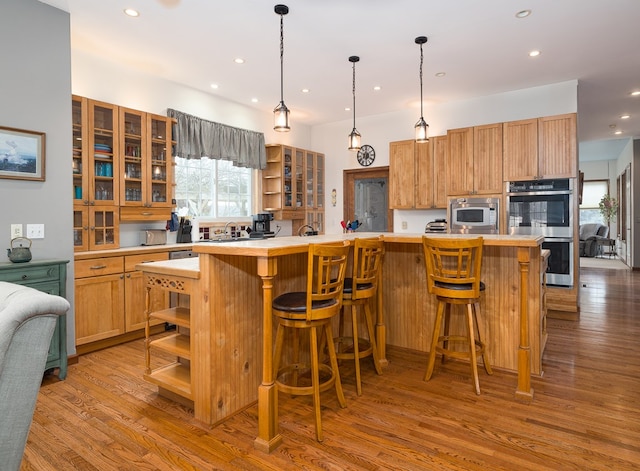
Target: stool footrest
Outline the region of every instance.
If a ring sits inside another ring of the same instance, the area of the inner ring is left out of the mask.
[[[353,341],[353,337],[339,337],[334,339],[336,347],[342,346],[343,350],[341,351],[336,350],[336,357],[339,359],[354,359],[355,357]],[[362,359],[372,355],[373,353],[373,347],[370,341],[364,338],[358,338],[358,358]]]
[[[300,373],[311,372],[310,364],[299,363],[295,364],[292,364],[282,368],[277,372],[276,381],[275,381],[278,386],[278,390],[282,392],[294,395],[313,395],[313,385],[303,386],[292,385],[280,380],[281,377],[286,374],[297,375],[298,380],[300,380]],[[329,375],[329,378],[319,383],[319,391],[323,392],[332,388],[336,381],[336,374],[329,365],[323,364],[319,364],[319,376],[322,381],[322,374]]]

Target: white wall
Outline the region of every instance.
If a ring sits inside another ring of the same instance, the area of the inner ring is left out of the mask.
[[[69,29],[70,22],[68,14],[34,0],[1,0],[0,5],[0,42],[3,46],[0,80],[0,126],[43,132],[46,134],[45,171],[46,180],[42,182],[0,179],[0,240],[4,249],[10,246],[10,223],[23,224],[23,233],[28,223],[41,223],[45,225],[45,238],[33,240],[31,250],[33,259],[68,259],[67,297],[73,306],[67,317],[68,350],[75,353],[73,303],[72,181],[71,166],[72,145],[71,137],[70,68]],[[8,262],[4,250],[2,262]]]
[[[430,136],[445,135],[447,130],[471,126],[576,112],[577,108],[577,81],[569,81],[556,84],[471,99],[464,101],[441,104],[427,107],[423,116],[430,126]],[[357,168],[356,154],[347,150],[347,137],[353,126],[351,120],[313,127],[311,143],[313,149],[326,154],[326,233],[339,233],[341,229],[340,222],[343,218],[342,205],[330,206],[329,199],[333,188],[337,189],[337,200],[342,202],[343,192],[342,170]],[[419,116],[417,112],[405,111],[396,113],[360,118],[356,117],[356,126],[363,138],[362,142],[373,146],[376,151],[376,159],[373,166],[386,166],[389,162],[388,142],[413,138],[413,127]],[[394,212],[394,232],[423,232],[426,222],[445,215],[442,210],[427,210],[399,211]],[[402,222],[407,222],[407,229],[402,229]]]

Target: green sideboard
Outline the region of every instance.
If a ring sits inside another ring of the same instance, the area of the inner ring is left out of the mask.
[[[68,260],[34,260],[24,263],[0,262],[0,281],[8,282],[26,286],[51,294],[66,297],[66,277]],[[67,366],[66,314],[59,317],[51,342],[47,359],[45,370],[59,367],[58,377],[62,380],[66,378]]]

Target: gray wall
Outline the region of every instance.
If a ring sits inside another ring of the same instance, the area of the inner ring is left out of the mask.
[[[70,21],[67,13],[34,0],[1,0],[0,5],[0,42],[2,46],[0,82],[0,126],[46,132],[46,182],[0,179],[0,236],[1,248],[10,247],[10,223],[40,223],[45,225],[45,238],[33,241],[32,249],[33,259],[45,259],[56,258],[68,260],[67,295],[73,306],[67,318],[69,353],[75,353],[73,304],[72,185],[71,160],[71,99]],[[7,262],[5,250],[1,258]]]

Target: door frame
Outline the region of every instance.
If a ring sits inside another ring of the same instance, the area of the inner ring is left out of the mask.
[[[387,191],[388,193],[389,171],[388,165],[379,167],[348,169],[343,170],[343,221],[354,220],[355,216],[355,184],[357,180],[376,178],[387,178]],[[387,207],[387,219],[388,223],[387,232],[393,232],[393,209]]]

